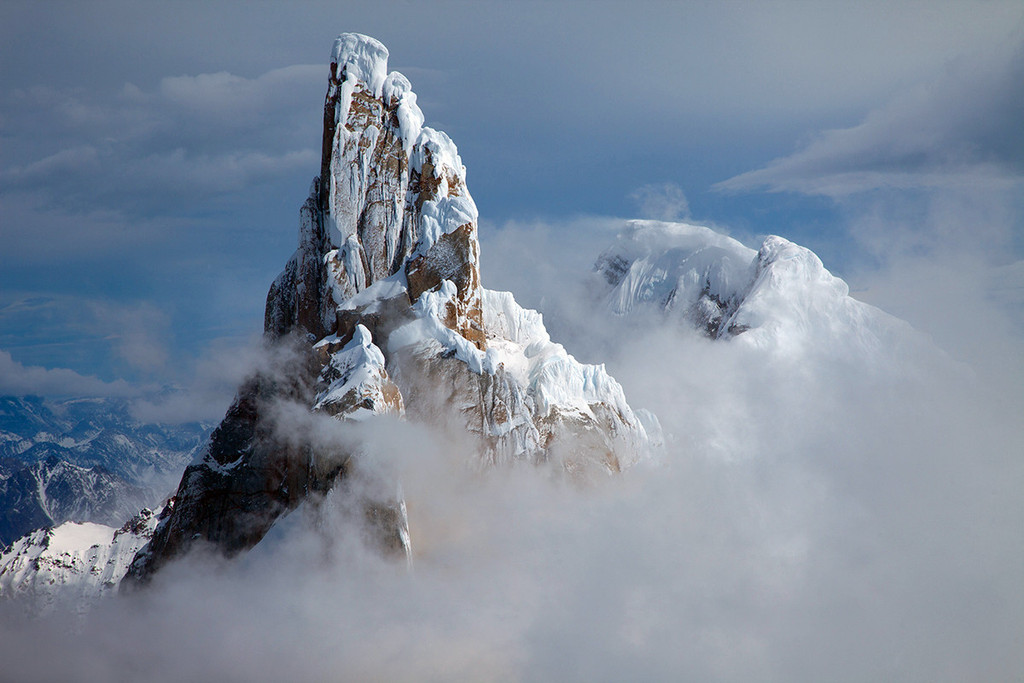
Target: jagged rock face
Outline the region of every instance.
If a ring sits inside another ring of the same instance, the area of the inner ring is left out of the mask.
[[[409,261],[406,270],[410,298],[414,303],[422,293],[437,289],[445,280],[455,284],[456,293],[445,309],[444,324],[475,344],[482,351],[485,347],[485,333],[483,329],[479,274],[477,266],[479,258],[479,248],[473,224],[466,224],[456,228],[453,232],[442,235],[426,255],[419,256]]]
[[[355,34],[343,34],[333,47],[326,104],[321,172],[301,213],[300,246],[267,297],[267,332],[279,336],[298,325],[319,338],[333,331],[336,307],[377,282],[401,272],[409,277],[411,301],[446,279],[455,282],[458,294],[451,306],[451,324],[479,347],[483,342],[480,302],[479,249],[477,238],[477,211],[465,183],[465,170],[452,141],[443,133],[423,126],[423,118],[407,78],[396,72],[387,75],[387,49],[375,40]]]
[[[176,493],[173,513],[159,526],[152,540],[131,565],[128,576],[132,581],[145,580],[166,561],[181,554],[198,541],[209,543],[229,556],[258,543],[278,518],[307,500],[327,493],[347,473],[349,453],[314,449],[303,437],[282,426],[278,407],[290,403],[309,407],[341,419],[360,419],[367,414],[402,412],[400,395],[383,368],[383,357],[363,327],[345,347],[330,355],[322,369],[315,350],[293,335],[277,342],[282,349],[280,366],[255,377],[242,387],[220,426],[215,430],[201,460],[187,468]],[[389,508],[389,501],[374,501],[381,510]]]
[[[345,491],[350,478],[359,475],[349,452],[329,453],[287,430],[276,409],[283,400],[346,422],[389,413],[429,422],[476,437],[480,463],[555,461],[571,472],[616,472],[633,463],[650,442],[656,419],[631,411],[618,384],[599,366],[582,365],[549,338],[538,313],[519,308],[510,295],[481,287],[476,209],[465,182],[465,169],[450,138],[425,126],[407,78],[387,71],[387,49],[370,37],[343,33],[333,48],[325,106],[322,169],[300,211],[299,246],[268,292],[265,325],[267,343],[288,351],[289,364],[256,378],[243,387],[201,459],[186,470],[176,496],[176,506],[128,571],[129,581],[144,580],[163,563],[201,539],[229,554],[255,545],[280,515],[335,488]],[[409,552],[408,524],[401,499],[384,494],[360,502],[367,523],[385,551]]]
[[[380,414],[390,414],[401,415],[404,411],[401,392],[388,376],[383,353],[373,343],[371,333],[361,324],[356,326],[348,343],[339,350],[331,350],[338,342],[336,336],[323,339],[313,349],[321,353],[323,367],[317,385],[319,390],[314,400],[313,410],[324,412],[335,417],[344,416],[351,419]]]

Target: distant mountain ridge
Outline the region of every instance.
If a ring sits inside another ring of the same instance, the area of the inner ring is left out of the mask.
[[[181,467],[204,442],[212,426],[199,423],[168,425],[142,422],[132,416],[129,402],[125,399],[102,398],[46,399],[33,396],[0,396],[0,457],[15,458],[26,463],[39,462],[51,457],[83,467],[100,466],[131,483],[143,484],[155,477],[179,472]]]
[[[117,527],[145,506],[153,506],[168,494],[171,484],[168,479],[190,462],[209,434],[209,426],[196,423],[173,425],[146,424],[132,418],[128,401],[122,399],[88,398],[54,400],[31,396],[0,396],[0,549],[29,532],[69,521],[98,523]]]
[[[56,525],[70,520],[93,522],[117,526],[144,506],[153,502],[154,492],[148,488],[136,486],[98,466],[86,468],[49,456],[44,460],[27,465],[11,458],[0,460],[0,548],[8,546],[12,541],[33,530]]]

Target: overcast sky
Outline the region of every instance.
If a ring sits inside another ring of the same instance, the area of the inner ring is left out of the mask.
[[[828,267],[862,290],[862,272],[884,266],[891,253],[958,242],[1004,265],[1020,258],[1024,161],[1024,8],[1017,2],[806,3],[388,2],[260,3],[8,2],[0,6],[0,212],[0,349],[17,387],[44,369],[68,368],[105,382],[176,383],[206,357],[259,335],[264,292],[295,244],[297,212],[318,165],[322,100],[332,39],[340,31],[360,31],[381,39],[391,51],[390,66],[409,75],[429,124],[448,132],[458,144],[481,215],[483,247],[502,230],[529,220],[568,225],[581,216],[689,216],[748,240],[768,232],[785,236],[818,251]]]

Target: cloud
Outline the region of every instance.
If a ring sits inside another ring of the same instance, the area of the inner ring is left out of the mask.
[[[164,375],[169,354],[166,343],[168,336],[169,320],[167,314],[150,303],[142,303],[113,305],[107,302],[89,301],[87,305],[91,313],[90,326],[95,330],[103,330],[115,353],[132,368],[149,377],[159,377]]]
[[[918,268],[917,260],[943,264],[953,273],[965,268],[990,271],[1021,258],[1024,233],[1022,218],[1024,187],[1024,132],[1019,123],[1024,104],[1024,44],[1019,29],[1006,41],[948,62],[940,74],[909,88],[873,110],[855,127],[823,131],[794,153],[715,185],[715,189],[730,192],[787,192],[828,198],[834,217],[826,230],[815,229],[817,240],[837,239],[846,262],[837,265],[851,275],[866,268]]]
[[[170,314],[146,301],[121,302],[81,297],[28,296],[22,293],[6,303],[0,296],[0,347],[7,346],[21,359],[16,362],[7,350],[0,366],[0,389],[1,393],[71,396],[123,396],[131,398],[132,415],[144,423],[172,424],[197,421],[216,422],[222,417],[238,386],[253,372],[271,360],[256,329],[248,336],[235,332],[230,335],[187,339],[187,350],[175,339],[180,335],[196,335],[195,327],[176,331]],[[48,369],[34,364],[54,356],[65,366]],[[117,380],[107,381],[82,372],[94,368]]]
[[[677,184],[665,182],[667,183],[643,185],[630,193],[629,198],[637,204],[642,218],[669,221],[687,220],[690,216],[688,202],[681,188]]]
[[[163,78],[152,91],[128,83],[115,93],[78,88],[63,92],[50,86],[36,86],[7,93],[8,129],[36,144],[17,148],[0,172],[9,192],[35,193],[44,206],[56,206],[75,215],[101,210],[112,211],[132,217],[179,213],[186,197],[191,202],[227,194],[304,169],[314,172],[320,151],[314,148],[320,121],[307,103],[318,101],[326,73],[323,67],[295,65],[247,78],[225,72]]]
[[[127,396],[136,394],[139,390],[123,380],[107,382],[93,376],[83,375],[67,368],[54,368],[50,369],[37,366],[26,366],[13,359],[9,352],[0,349],[0,393],[10,395],[69,396]]]
[[[197,421],[216,422],[222,418],[234,394],[243,381],[258,369],[267,367],[274,360],[258,335],[248,339],[215,340],[205,347],[196,359],[182,364],[176,375],[174,388],[155,396],[151,395],[139,398],[131,406],[132,413],[139,421],[166,424],[173,424]]]
[[[115,144],[110,144],[101,149],[87,145],[62,151],[21,168],[10,168],[5,178],[12,188],[32,190],[65,188],[72,184],[76,189],[50,201],[66,210],[86,208],[81,201],[86,192],[101,206],[107,204],[112,210],[119,197],[132,192],[143,192],[149,188],[160,187],[163,197],[151,198],[153,202],[165,203],[179,197],[188,196],[194,199],[241,190],[253,184],[288,172],[312,168],[320,154],[310,149],[291,151],[278,155],[252,150],[227,152],[213,155],[179,147],[126,160]],[[111,167],[117,169],[115,178],[109,175]],[[101,189],[100,182],[112,184]],[[118,205],[129,209],[132,203]],[[106,178],[93,180],[98,174]]]
[[[326,73],[324,66],[303,64],[274,69],[251,79],[226,72],[188,76],[165,77],[160,81],[157,93],[149,95],[129,85],[132,98],[141,101],[149,100],[155,105],[175,105],[196,114],[201,113],[221,123],[266,116],[269,111],[287,112],[294,104],[289,101],[293,96],[304,94],[309,86],[325,87]]]
[[[104,604],[70,634],[63,616],[33,621],[0,614],[0,648],[8,674],[23,679],[129,680],[144,674],[150,680],[324,678],[333,675],[394,680],[665,680],[684,675],[710,681],[1012,680],[1024,667],[1012,635],[1020,632],[1024,603],[1018,572],[1024,560],[1019,534],[1024,509],[1016,483],[1024,472],[1019,367],[996,383],[980,383],[954,369],[907,360],[907,375],[880,377],[818,359],[809,367],[675,330],[603,319],[578,334],[607,328],[605,340],[616,345],[608,366],[624,384],[633,404],[655,408],[667,428],[667,446],[660,460],[584,488],[534,467],[472,471],[462,445],[429,428],[389,420],[337,430],[401,476],[408,503],[415,556],[411,574],[368,551],[343,501],[329,501],[319,512],[302,508],[279,522],[263,546],[228,564],[199,556],[168,568],[146,592]]]
[[[9,345],[22,360],[16,362],[8,351],[0,364],[0,389],[1,393],[72,396],[130,396],[132,414],[142,422],[169,424],[198,421],[215,422],[222,417],[237,388],[253,371],[271,361],[258,333],[188,340],[189,350],[182,350],[175,339],[178,334],[195,335],[195,329],[175,330],[168,313],[148,302],[120,302],[79,297],[19,296],[8,303],[0,301],[0,346]],[[60,358],[66,367],[49,369],[32,364],[48,357]],[[118,380],[106,381],[79,371],[90,368],[101,369]]]
[[[10,300],[0,297],[0,348],[7,348],[26,366],[62,367],[84,375],[98,374],[108,381],[99,383],[99,394],[109,393],[102,388],[114,377],[123,380],[113,384],[124,389],[131,384],[140,404],[157,404],[169,409],[165,417],[154,411],[153,421],[173,422],[218,419],[244,375],[260,362],[260,339],[254,328],[250,337],[233,329],[207,328],[206,323],[191,316],[181,328],[170,312],[150,302],[138,300],[121,301],[81,296],[31,295],[25,292],[13,292]],[[53,393],[48,383],[35,390],[27,381],[16,383],[28,393]],[[90,395],[89,384],[77,383],[84,395]],[[214,300],[214,293],[206,292],[208,302]]]
[[[117,302],[112,300],[79,296],[30,295],[26,293],[13,292],[12,300],[5,302],[0,298],[0,342],[9,347],[17,346],[22,354],[43,347],[59,351],[65,364],[74,364],[81,359],[77,352],[81,348],[103,346],[112,361],[149,379],[164,376],[169,355],[170,321],[167,313],[147,301]],[[99,367],[94,358],[92,366]]]
[[[464,444],[428,427],[389,420],[351,427],[280,413],[305,433],[358,445],[369,470],[400,478],[407,499],[415,558],[411,574],[374,556],[341,498],[291,513],[254,552],[227,563],[198,556],[168,568],[148,591],[101,605],[70,635],[62,616],[34,621],[0,613],[0,652],[9,675],[25,679],[127,680],[144,674],[149,680],[324,678],[333,675],[400,680],[672,679],[681,673],[700,681],[1013,680],[1024,668],[1014,637],[1024,626],[1021,478],[1023,474],[1024,343],[1013,327],[997,323],[1007,312],[982,296],[984,267],[967,262],[940,288],[936,269],[914,270],[906,260],[870,278],[872,298],[921,323],[953,355],[894,352],[896,372],[831,357],[826,350],[791,358],[766,349],[711,341],[695,332],[646,320],[611,318],[585,290],[584,265],[611,240],[615,221],[580,218],[562,223],[505,223],[484,241],[483,258],[507,262],[488,282],[540,299],[554,338],[583,360],[602,361],[623,385],[632,406],[655,410],[665,428],[666,446],[656,460],[583,488],[552,472],[528,467],[475,471]],[[201,373],[214,372],[228,355],[213,355]]]
[[[822,132],[796,153],[775,160],[763,168],[747,172],[717,184],[718,189],[736,191],[762,189],[839,197],[879,189],[927,189],[940,190],[1019,189],[1024,179],[1024,134],[1019,123],[1024,104],[1024,47],[1019,38],[999,52],[953,61],[941,76],[902,93],[883,106],[870,112],[858,126]]]

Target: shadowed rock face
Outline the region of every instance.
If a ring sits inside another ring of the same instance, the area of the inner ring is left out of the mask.
[[[242,387],[222,422],[213,433],[203,460],[186,468],[173,502],[173,510],[159,526],[144,553],[135,558],[128,573],[135,579],[146,578],[167,559],[177,556],[199,539],[213,544],[229,555],[248,548],[259,542],[279,515],[296,506],[308,493],[328,490],[332,473],[318,473],[313,466],[310,450],[277,434],[273,408],[276,401],[289,400],[308,403],[317,369],[307,351],[307,357],[294,358],[275,374],[254,377]]]
[[[186,469],[170,512],[129,568],[128,583],[144,581],[164,563],[200,540],[229,555],[256,545],[281,515],[307,501],[313,504],[335,486],[349,496],[351,478],[359,476],[346,446],[326,448],[288,428],[280,407],[285,403],[345,421],[377,414],[405,415],[476,436],[481,463],[557,460],[570,472],[596,467],[603,472],[619,472],[648,442],[644,427],[626,404],[620,386],[599,367],[581,365],[548,337],[538,314],[518,308],[510,294],[489,292],[481,287],[476,209],[465,182],[465,171],[453,142],[444,134],[426,127],[408,82],[400,73],[387,74],[387,50],[374,39],[356,34],[341,34],[333,49],[325,106],[322,169],[300,211],[299,246],[267,293],[264,336],[279,362],[244,384],[201,459]],[[409,536],[403,501],[383,494],[359,502],[365,527],[384,552],[409,553]]]

